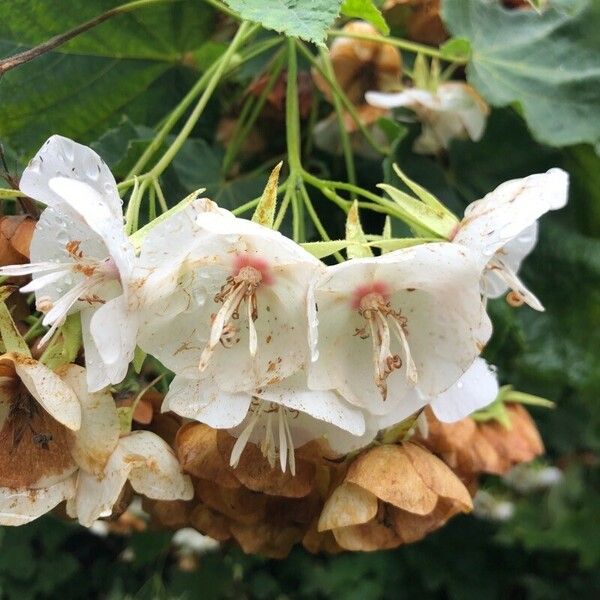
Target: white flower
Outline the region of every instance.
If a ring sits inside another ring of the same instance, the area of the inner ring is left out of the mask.
[[[276,232],[255,223],[210,210],[194,215],[192,210],[177,221],[174,231],[160,231],[158,225],[143,243],[140,259],[142,265],[146,265],[145,246],[162,247],[162,254],[156,256],[157,264],[171,265],[171,279],[167,280],[163,273],[159,278],[172,294],[161,302],[156,302],[143,313],[139,345],[176,373],[192,379],[199,378],[208,384],[214,382],[218,389],[231,392],[252,390],[283,379],[298,371],[307,359],[306,330],[307,326],[306,295],[309,282],[313,274],[323,267],[321,263],[298,245]]]
[[[461,82],[446,82],[439,85],[435,92],[413,88],[397,93],[367,92],[366,99],[369,104],[382,108],[410,107],[422,123],[422,134],[415,140],[414,151],[422,154],[436,154],[440,149],[448,148],[451,140],[469,137],[472,141],[478,141],[482,137],[489,108],[472,87]]]
[[[367,444],[371,439],[363,439],[365,428],[364,416],[361,411],[353,407],[332,391],[311,391],[306,389],[305,377],[301,372],[286,380],[252,391],[233,393],[226,393],[197,379],[189,380],[179,376],[174,379],[163,404],[163,411],[171,410],[180,415],[197,420],[217,429],[227,429],[237,439],[230,458],[231,466],[236,466],[248,441],[257,444],[273,467],[278,460],[283,473],[289,467],[291,473],[295,475],[295,457],[294,450],[312,440],[324,438],[335,453],[343,454]]]
[[[0,457],[0,525],[20,525],[35,519],[50,510],[74,493],[74,476],[77,466],[69,449],[82,424],[82,409],[75,392],[60,376],[30,357],[13,353],[0,356]]]
[[[110,515],[128,479],[134,491],[150,498],[160,500],[190,500],[193,496],[193,487],[190,478],[182,473],[180,466],[170,446],[154,433],[147,431],[135,431],[119,439],[116,447],[102,470],[96,473],[81,469],[78,474],[76,492],[67,505],[67,511],[70,516],[77,518],[82,525],[90,527],[98,517]]]
[[[537,219],[550,210],[560,209],[566,205],[568,193],[568,174],[560,169],[552,169],[547,172],[505,182],[481,199],[469,205],[453,238],[454,242],[469,247],[485,274],[482,283],[483,293],[490,298],[498,297],[509,289],[513,292],[511,296],[514,303],[526,303],[536,310],[543,310],[543,306],[518,278],[517,273],[522,261],[534,247],[537,239]]]
[[[542,466],[530,463],[521,463],[512,468],[509,472],[505,474],[502,478],[505,483],[520,493],[526,494],[555,486],[563,480],[563,473],[559,468],[552,466]]]
[[[121,203],[113,176],[101,158],[90,149],[61,136],[53,136],[48,140],[23,173],[20,186],[22,191],[49,206],[42,214],[31,241],[31,264],[0,268],[0,275],[14,276],[32,274],[34,280],[20,290],[25,293],[35,291],[38,309],[45,314],[42,324],[51,327],[40,343],[46,342],[70,313],[81,311],[89,387],[93,391],[123,379],[133,355],[137,330],[137,304],[131,283],[134,269],[134,251],[124,231]]]
[[[461,378],[452,386],[430,401],[430,405],[437,419],[442,422],[451,423],[462,419],[494,402],[499,392],[499,386],[495,369],[482,358],[477,358]]]
[[[473,511],[476,516],[486,520],[502,522],[509,521],[513,516],[515,511],[515,507],[513,502],[495,496],[491,493],[484,490],[478,490],[473,499],[474,508]]]
[[[393,426],[399,423],[407,417],[407,411],[414,413],[429,403],[438,420],[447,423],[456,422],[489,405],[496,399],[499,391],[499,386],[495,369],[479,356],[454,385],[432,398],[427,398],[416,389],[409,392],[406,397],[391,410],[383,415],[366,415],[367,429],[375,434],[379,431]],[[417,422],[423,436],[427,438],[427,420],[422,412]]]
[[[470,366],[491,335],[491,324],[483,306],[479,292],[479,272],[470,254],[449,243],[432,243],[386,254],[380,257],[354,260],[331,267],[312,286],[309,298],[311,347],[313,352],[308,381],[309,388],[317,390],[335,389],[350,402],[376,415],[382,415],[398,410],[398,420],[405,418],[456,382]],[[407,395],[413,390],[419,391],[417,397]]]

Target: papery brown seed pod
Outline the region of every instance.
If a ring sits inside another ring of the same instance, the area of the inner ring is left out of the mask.
[[[271,467],[268,461],[257,446],[252,443],[248,443],[241,455],[238,465],[232,470],[232,474],[248,489],[270,495],[298,498],[308,495],[313,487],[315,475],[315,465],[296,456],[296,472],[294,476],[287,470],[284,474],[278,465]],[[228,461],[236,440],[224,430],[219,430],[217,434],[217,443],[222,459]]]
[[[15,264],[23,264],[29,261],[29,249],[31,240],[37,221],[30,217],[23,215],[0,216],[0,266],[5,266]]]
[[[428,424],[428,437],[418,440],[433,452],[439,455],[463,480],[470,482],[480,473],[503,474],[517,464],[529,461],[544,453],[544,446],[534,421],[523,406],[516,404],[507,404],[507,410],[511,424],[509,428],[496,421],[478,422],[468,417],[455,423],[440,423],[429,408],[425,412]]]
[[[329,53],[336,80],[351,102],[357,106],[365,104],[364,94],[369,90],[386,91],[393,91],[398,89],[401,83],[402,65],[401,56],[396,48],[388,44],[353,38],[337,37],[332,44]],[[373,35],[378,35],[377,30],[369,24],[361,21],[355,21],[344,26],[343,31],[356,34]],[[313,69],[312,73],[315,84],[322,92],[328,101],[333,102],[332,91],[329,84],[317,69]]]
[[[344,549],[368,551],[391,548],[420,539],[432,531],[440,527],[451,517],[460,512],[467,512],[472,509],[471,498],[467,490],[453,472],[438,458],[417,444],[407,442],[400,444],[376,446],[362,453],[350,466],[344,482],[334,491],[326,502],[317,526],[320,532],[331,530],[338,544]]]
[[[294,545],[300,542],[304,535],[304,531],[301,527],[275,525],[265,522],[254,524],[244,524],[232,522],[230,526],[232,534],[235,539],[242,549],[247,554],[259,554],[269,558],[280,559],[286,558]]]
[[[445,28],[440,15],[440,0],[387,0],[383,6],[384,13],[388,21],[395,26],[403,26],[407,31],[409,39],[428,45],[438,46],[448,39],[448,34]]]
[[[152,518],[151,524],[159,528],[176,529],[184,528],[190,524],[190,516],[194,506],[194,501],[187,501],[177,500],[173,501],[155,500],[144,497],[142,499],[142,507]]]
[[[220,486],[228,488],[240,488],[241,484],[234,474],[219,450],[217,443],[218,431],[206,425],[199,423],[188,423],[179,429],[175,442],[176,453],[184,471],[192,476],[209,481],[213,481]]]
[[[203,480],[196,480],[195,485],[196,495],[206,506],[214,511],[222,514],[231,520],[239,523],[255,525],[265,520],[267,496],[254,492],[243,487],[235,489],[221,487],[211,481]]]
[[[230,526],[231,520],[199,502],[192,510],[190,516],[190,524],[196,529],[202,533],[218,541],[225,541],[231,538],[231,533]]]

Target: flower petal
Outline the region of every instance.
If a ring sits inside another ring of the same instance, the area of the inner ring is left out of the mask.
[[[235,427],[245,418],[252,399],[251,393],[231,393],[223,392],[214,386],[200,380],[191,380],[177,375],[172,382],[163,403],[163,412],[170,410],[181,416],[199,421],[215,428],[224,428]]]
[[[16,373],[32,395],[55,420],[74,431],[78,430],[81,425],[81,405],[73,389],[55,373],[39,362],[23,355],[14,354],[10,356],[14,362]]]
[[[50,186],[51,179],[58,177],[65,177],[86,185],[96,192],[114,218],[120,218],[122,211],[122,203],[118,193],[114,178],[104,161],[90,148],[58,135],[54,135],[49,138],[31,161],[24,171],[20,181],[20,189],[29,196],[50,206],[55,206],[65,201],[60,192]]]
[[[190,500],[194,494],[192,483],[189,476],[183,474],[181,467],[171,447],[163,440],[154,433],[147,431],[135,431],[119,440],[119,448],[123,452],[124,462],[133,465],[128,479],[135,491],[152,499],[165,500]]]
[[[47,513],[61,502],[67,500],[75,494],[75,478],[72,477],[46,488],[34,489],[22,489],[0,488],[0,525],[16,526],[28,523]]]
[[[107,391],[92,393],[88,392],[85,369],[77,365],[68,365],[61,373],[61,378],[72,387],[81,403],[82,411],[82,417],[81,428],[71,436],[71,453],[80,467],[91,473],[101,473],[118,442],[119,436],[119,420],[115,404],[111,394]]]

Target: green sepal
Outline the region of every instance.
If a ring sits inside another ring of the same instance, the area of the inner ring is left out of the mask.
[[[5,301],[13,290],[6,286],[0,287],[0,333],[4,346],[5,352],[13,352],[30,357],[32,356],[28,345],[23,337],[18,330]]]
[[[279,162],[273,169],[253,215],[252,221],[264,226],[272,229],[274,225],[276,207],[277,203],[278,187],[279,175],[284,162]]]
[[[68,316],[63,324],[56,332],[51,339],[48,346],[40,358],[40,362],[46,365],[50,370],[55,370],[61,366],[67,364],[74,362],[78,355],[82,344],[82,333],[80,315],[77,313]]]
[[[346,239],[348,243],[346,250],[347,257],[350,259],[355,258],[361,258],[372,257],[373,253],[371,249],[368,245],[367,241],[360,219],[357,201],[354,201],[348,213],[347,217],[345,230],[346,234]]]

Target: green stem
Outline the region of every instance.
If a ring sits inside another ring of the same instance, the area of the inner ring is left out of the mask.
[[[449,62],[454,62],[464,64],[468,61],[463,58],[457,57],[450,57],[443,55],[440,50],[429,46],[409,41],[404,39],[392,37],[384,37],[379,35],[375,35],[352,33],[340,30],[329,30],[328,35],[335,37],[344,37],[382,43],[390,45],[415,53],[437,58]]]
[[[198,80],[181,101],[173,110],[149,145],[127,175],[126,180],[118,186],[120,190],[130,187],[132,178],[141,171],[152,157],[158,150],[171,131],[195,99],[207,86],[223,58],[222,55]],[[277,37],[257,44],[251,48],[247,48],[241,57],[240,62],[235,65],[228,65],[227,74],[241,64],[251,59],[281,42]],[[245,35],[244,42],[254,34],[255,29]]]
[[[356,175],[352,149],[350,143],[350,138],[345,126],[343,109],[341,101],[338,95],[334,93],[332,96],[337,119],[344,157],[347,175],[348,179],[351,184],[356,184]],[[325,71],[331,80],[335,80],[335,75],[329,55],[323,48],[320,52],[321,59],[325,67]]]
[[[156,193],[161,209],[163,213],[168,211],[168,205],[165,198],[163,191],[158,180],[159,179],[153,179],[153,187]]]
[[[257,30],[259,26],[251,24],[247,22],[243,22],[240,26],[237,32],[218,64],[196,106],[188,118],[180,132],[167,150],[161,158],[148,173],[154,178],[159,177],[170,164],[189,136],[204,110],[216,87],[220,81],[227,66],[239,47],[243,42],[246,36]]]
[[[363,135],[371,147],[377,152],[381,154],[386,155],[390,153],[389,147],[383,147],[378,143],[363,123],[358,114],[354,105],[341,88],[335,78],[330,78],[325,70],[306,47],[303,43],[298,42],[298,47],[302,53],[316,70],[323,76],[332,89],[333,95],[337,95],[352,119]]]
[[[253,199],[237,207],[231,211],[236,216],[255,208],[258,204],[261,198],[261,196]],[[287,185],[287,180],[278,187],[277,193],[278,195],[286,189]]]
[[[241,20],[241,18],[238,14],[218,0],[203,0],[207,3],[228,16],[237,20]]]
[[[330,241],[331,239],[324,227],[313,205],[307,190],[303,182],[300,184],[300,192],[304,201],[308,213],[314,225],[321,237],[325,241]],[[344,258],[339,252],[335,252],[334,256],[338,262],[343,262]]]
[[[0,200],[15,200],[21,197],[27,196],[19,190],[7,189],[0,189]]]
[[[231,140],[228,144],[222,166],[221,173],[227,174],[242,144],[246,139],[251,129],[261,112],[268,96],[277,81],[283,67],[284,57],[283,53],[278,53],[271,67],[271,75],[265,87],[257,99],[250,97],[244,106],[238,120]]]

